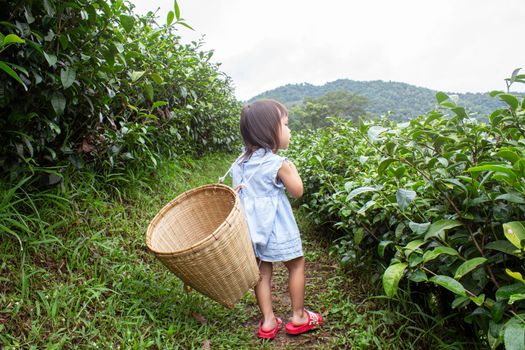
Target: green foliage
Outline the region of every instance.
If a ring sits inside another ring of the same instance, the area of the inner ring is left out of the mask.
[[[367,103],[367,99],[361,96],[342,90],[340,91],[333,91],[316,98],[307,97],[302,104],[292,107],[289,112],[290,127],[295,130],[308,129],[313,129],[330,125],[329,117],[335,117],[343,119],[351,119],[355,124],[359,117],[363,117],[366,113],[364,109]]]
[[[195,292],[186,293],[181,282],[146,249],[144,239],[147,224],[164,204],[185,190],[216,181],[237,156],[230,154],[210,154],[201,159],[161,160],[154,176],[144,167],[129,167],[120,175],[129,181],[118,187],[120,197],[106,192],[106,182],[112,183],[117,174],[97,175],[86,168],[68,175],[83,179],[67,181],[64,192],[53,187],[40,194],[26,194],[21,191],[22,183],[10,188],[0,188],[0,224],[11,228],[19,239],[0,229],[0,343],[3,349],[33,348],[38,349],[149,348],[168,349],[273,349],[278,341],[284,348],[294,348],[300,339],[306,339],[310,347],[317,349],[365,348],[404,349],[438,348],[475,349],[456,328],[445,328],[441,321],[418,310],[410,310],[385,298],[369,297],[375,283],[365,274],[352,279],[334,264],[334,258],[327,255],[317,227],[309,223],[301,211],[296,214],[303,238],[308,266],[305,305],[320,310],[328,321],[321,330],[299,339],[281,333],[275,343],[261,342],[255,335],[260,317],[255,298],[248,293],[234,309],[227,309]],[[274,274],[277,296],[287,295],[287,275],[284,265],[276,264]],[[278,298],[274,306],[278,315],[284,318],[291,311],[288,298]]]
[[[203,153],[210,150],[232,150],[236,141],[238,104],[233,96],[230,79],[220,72],[217,65],[209,62],[213,53],[201,51],[202,43],[182,44],[177,33],[177,25],[188,26],[180,16],[180,11],[177,2],[165,25],[158,25],[152,13],[145,16],[134,15],[129,1],[82,0],[73,2],[51,0],[39,1],[24,0],[6,3],[0,10],[0,153],[1,175],[16,179],[28,172],[41,173],[42,167],[69,166],[81,167],[90,162],[97,171],[110,168],[120,169],[136,163],[153,169],[162,155]],[[43,179],[43,183],[53,183],[57,180],[46,175]]]
[[[389,264],[383,276],[383,285],[387,296],[394,296],[400,286],[416,291],[428,285],[442,287],[449,292],[439,301],[456,309],[476,331],[481,331],[483,342],[495,349],[501,343],[510,348],[525,345],[513,337],[521,338],[525,323],[525,283],[522,276],[525,271],[525,230],[523,222],[517,221],[525,217],[525,132],[525,99],[501,92],[492,92],[494,97],[505,103],[506,107],[492,111],[487,124],[469,117],[463,109],[442,92],[435,95],[439,107],[404,124],[385,119],[353,126],[343,121],[335,121],[333,126],[312,133],[297,135],[287,155],[296,161],[305,185],[303,204],[317,223],[331,225],[343,236],[334,244],[343,264],[365,265],[374,261]]]
[[[235,157],[228,154],[214,154],[201,159],[161,160],[156,176],[152,177],[146,167],[127,168],[128,186],[121,186],[122,200],[105,191],[104,178],[84,168],[70,176],[79,177],[84,181],[72,180],[63,192],[54,187],[39,193],[25,194],[21,189],[23,183],[11,188],[0,188],[0,314],[0,344],[3,349],[36,348],[40,349],[153,348],[187,349],[198,348],[209,342],[212,347],[234,348],[241,343],[246,348],[258,347],[251,328],[239,327],[256,314],[243,304],[230,311],[197,293],[185,293],[181,282],[146,249],[144,240],[147,224],[162,206],[181,192],[200,185],[215,182]],[[3,228],[10,227],[19,237],[13,236]],[[253,305],[254,298],[249,295],[244,302]]]
[[[272,98],[286,104],[289,108],[302,103],[307,98],[315,98],[333,91],[345,91],[365,97],[368,101],[365,111],[375,116],[389,115],[392,120],[408,120],[423,114],[436,107],[435,98],[437,91],[404,83],[379,81],[356,81],[345,79],[340,79],[320,86],[305,83],[299,84],[289,84],[263,93],[251,99]],[[466,110],[477,114],[477,118],[486,119],[487,115],[496,109],[504,107],[504,103],[490,97],[488,93],[449,93],[450,97],[458,104],[464,106]],[[517,75],[517,83],[522,75]],[[521,93],[517,96],[524,97]]]

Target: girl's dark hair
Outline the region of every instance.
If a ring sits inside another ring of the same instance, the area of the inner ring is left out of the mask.
[[[281,118],[285,117],[288,113],[286,107],[274,100],[267,99],[265,100],[259,100],[244,106],[241,113],[240,126],[241,133],[246,150],[243,159],[245,160],[250,158],[254,151],[260,148],[275,150],[279,149],[279,138],[281,126]]]

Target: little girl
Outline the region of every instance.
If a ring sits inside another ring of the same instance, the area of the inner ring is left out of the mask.
[[[288,334],[300,334],[318,327],[323,321],[321,315],[304,309],[304,298],[305,282],[304,269],[305,263],[300,235],[290,204],[284,191],[285,187],[290,197],[299,198],[303,193],[303,184],[295,166],[285,158],[278,155],[277,151],[288,147],[291,135],[288,126],[288,114],[286,108],[276,100],[260,100],[245,106],[241,111],[240,128],[246,152],[232,165],[233,186],[239,191],[242,207],[245,213],[251,237],[261,274],[261,279],[255,288],[256,297],[263,317],[258,330],[258,338],[273,339],[282,327],[282,320],[274,315],[272,306],[271,281],[273,267],[272,262],[283,261],[288,270],[289,276],[289,288],[293,314],[285,329]]]

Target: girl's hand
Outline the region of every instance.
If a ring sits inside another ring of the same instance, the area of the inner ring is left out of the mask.
[[[242,188],[246,187],[246,185],[242,184],[238,184],[240,185],[237,185],[234,189],[235,192],[239,193]]]
[[[298,198],[302,196],[304,190],[302,181],[300,176],[294,164],[287,160],[285,160],[282,165],[277,174],[277,175],[281,180],[285,186],[290,196],[294,198]]]

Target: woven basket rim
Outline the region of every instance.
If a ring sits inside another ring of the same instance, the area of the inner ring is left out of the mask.
[[[147,248],[157,256],[173,256],[184,255],[197,249],[202,246],[206,245],[210,240],[217,239],[216,234],[219,231],[227,224],[229,224],[231,218],[235,213],[234,208],[240,204],[239,196],[237,194],[231,187],[223,184],[206,184],[184,192],[179,195],[168,203],[157,213],[148,226],[146,237],[146,242]],[[234,195],[234,205],[225,219],[211,234],[190,246],[186,248],[172,252],[158,251],[151,246],[152,237],[154,229],[159,221],[164,217],[164,213],[173,207],[179,202],[188,197],[194,196],[199,192],[205,191],[211,189],[218,189],[222,191],[226,191]]]

